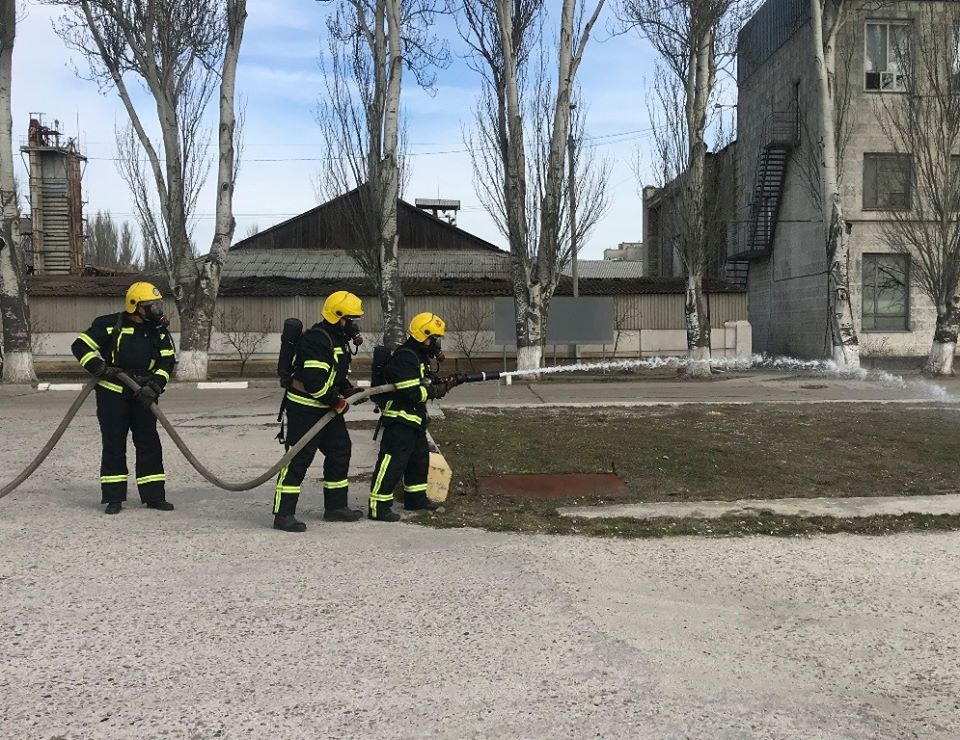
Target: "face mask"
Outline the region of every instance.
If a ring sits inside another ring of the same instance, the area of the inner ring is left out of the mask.
[[[345,323],[343,329],[345,335],[351,339],[354,345],[358,348],[362,345],[363,341],[358,323],[351,319],[345,319]]]
[[[143,317],[145,322],[151,325],[158,326],[166,326],[170,323],[165,314],[164,305],[162,301],[153,301],[141,304],[143,311]]]
[[[427,355],[438,360],[438,362],[442,362],[445,358],[441,348],[441,343],[439,337],[433,336],[428,339],[426,349]]]

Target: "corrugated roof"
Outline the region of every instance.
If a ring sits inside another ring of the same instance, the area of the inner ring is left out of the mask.
[[[353,259],[343,250],[272,249],[262,250],[245,249],[227,253],[222,277],[240,279],[247,278],[280,277],[327,281],[346,280],[365,280],[365,275]],[[450,250],[408,250],[400,253],[400,266],[401,278],[445,280],[509,279],[509,254],[501,252]]]
[[[336,290],[348,290],[362,296],[375,295],[369,283],[363,278],[333,280],[272,276],[266,277],[224,278],[221,285],[221,294],[233,296],[324,296]],[[131,281],[131,277],[41,276],[28,276],[28,292],[36,296],[123,296]],[[512,294],[512,286],[509,278],[493,279],[446,279],[407,277],[401,281],[404,294],[411,296],[436,295],[474,295],[507,296]],[[685,281],[681,278],[653,278],[631,279],[585,278],[579,281],[579,293],[586,296],[656,294],[681,294],[685,292]],[[735,293],[744,291],[730,284],[705,281],[705,290],[709,293]],[[572,295],[572,281],[568,278],[563,278],[556,295]],[[154,278],[158,285],[163,285],[165,281]]]
[[[578,261],[578,279],[600,278],[623,279],[643,278],[643,263],[640,261],[582,260]],[[563,271],[564,275],[572,275],[572,266],[568,265]]]

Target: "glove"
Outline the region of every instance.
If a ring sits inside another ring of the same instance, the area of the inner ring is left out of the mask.
[[[144,407],[149,409],[152,404],[156,402],[160,394],[159,388],[153,382],[145,383],[136,394],[136,398]]]
[[[98,376],[104,379],[111,380],[116,380],[121,372],[123,372],[122,368],[117,367],[113,366],[105,366],[102,374]]]
[[[349,398],[361,392],[364,389],[357,387],[350,387],[342,392],[344,398]]]
[[[446,382],[441,381],[431,384],[427,389],[427,395],[430,400],[438,400],[444,397],[449,390]]]
[[[108,367],[102,359],[95,357],[84,367],[92,376],[99,378],[104,378]]]
[[[341,415],[345,413],[349,409],[349,405],[346,399],[340,396],[335,403],[332,408],[337,414]]]

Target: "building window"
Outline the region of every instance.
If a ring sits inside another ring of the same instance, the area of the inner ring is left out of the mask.
[[[900,331],[909,330],[909,259],[908,255],[892,254],[863,254],[862,288],[862,327],[864,331]]]
[[[888,154],[865,154],[863,162],[863,209],[868,210],[909,210],[911,206],[911,195],[913,175],[912,157],[908,155]]]
[[[865,90],[872,91],[902,92],[906,90],[905,62],[909,47],[910,22],[867,22],[865,33]]]

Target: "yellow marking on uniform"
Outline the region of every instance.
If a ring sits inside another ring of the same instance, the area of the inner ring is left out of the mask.
[[[78,337],[78,339],[85,343],[89,347],[94,350],[99,350],[99,345],[90,336],[85,333],[81,333]]]
[[[156,474],[138,477],[136,481],[138,485],[160,482],[165,482],[166,478],[165,474]]]

